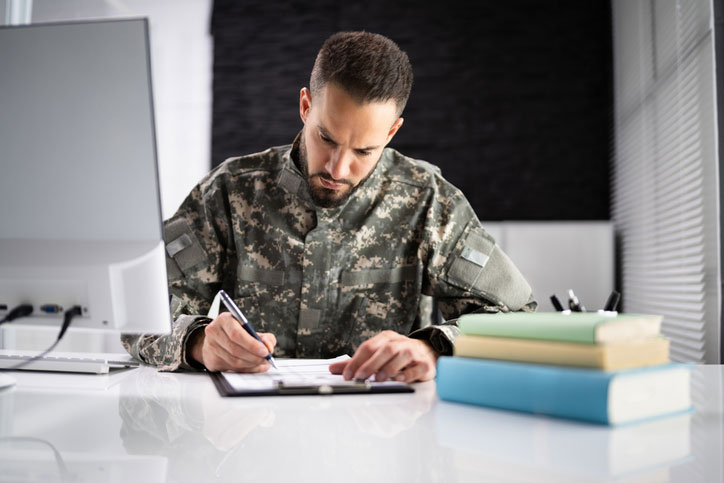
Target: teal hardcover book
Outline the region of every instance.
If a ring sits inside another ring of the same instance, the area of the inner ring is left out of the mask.
[[[439,357],[436,378],[438,395],[443,400],[586,421],[610,425],[627,424],[690,411],[691,407],[690,390],[690,365],[673,363],[637,369],[609,372],[599,370],[455,357]]]

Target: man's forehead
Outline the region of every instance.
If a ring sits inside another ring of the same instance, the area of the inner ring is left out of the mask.
[[[375,106],[384,106],[396,112],[397,104],[393,98],[382,100],[378,99],[370,100],[360,96],[352,92],[337,82],[331,81],[312,93],[315,98],[321,97],[328,99],[334,99],[338,101],[342,101],[346,104],[352,104],[361,107],[372,105]]]
[[[366,132],[359,136],[354,136],[354,140],[350,141],[353,143],[352,148],[362,150],[372,150],[378,148],[384,143],[376,140],[375,138],[380,137],[380,133],[374,133]],[[326,128],[321,122],[316,125],[322,135],[339,144],[349,141],[342,135],[338,135],[334,134],[334,125],[332,124],[331,130]]]
[[[319,118],[323,125],[328,131],[332,132],[338,127],[343,127],[348,124],[353,124],[353,127],[375,130],[380,129],[386,131],[390,129],[398,117],[394,100],[378,101],[360,101],[332,82],[320,90],[312,100],[312,108],[319,108]]]

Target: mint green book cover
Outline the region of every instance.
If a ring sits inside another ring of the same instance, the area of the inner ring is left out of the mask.
[[[609,315],[592,312],[539,312],[535,313],[516,312],[512,313],[488,314],[469,314],[461,316],[458,320],[458,326],[464,335],[481,336],[505,337],[593,344],[601,342],[600,331],[606,325],[608,341],[619,338],[623,340],[633,337],[654,336],[659,333],[661,317],[654,315],[628,314]]]

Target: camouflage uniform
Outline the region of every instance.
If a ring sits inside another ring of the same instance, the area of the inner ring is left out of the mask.
[[[198,367],[187,359],[185,343],[192,332],[211,322],[205,316],[218,289],[227,291],[259,332],[271,332],[277,337],[276,357],[325,358],[353,352],[364,341],[386,328],[430,342],[437,351],[449,354],[458,331],[453,319],[442,325],[428,326],[417,314],[422,295],[434,296],[446,320],[474,311],[534,310],[535,305],[529,284],[482,226],[462,193],[441,177],[439,169],[428,163],[408,158],[386,147],[374,172],[343,205],[333,208],[317,208],[310,198],[307,182],[297,165],[298,139],[293,144],[242,157],[230,158],[208,174],[191,192],[174,216],[165,222],[169,284],[174,322],[171,335],[124,335],[122,341],[129,352],[142,361],[169,370]]]

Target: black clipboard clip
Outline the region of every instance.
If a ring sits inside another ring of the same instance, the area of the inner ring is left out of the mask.
[[[320,395],[325,395],[349,393],[363,393],[370,392],[372,386],[370,382],[366,381],[346,381],[341,383],[331,384],[327,384],[311,385],[307,383],[285,383],[283,380],[276,383],[278,393],[281,395],[304,394],[314,394],[315,392]]]

